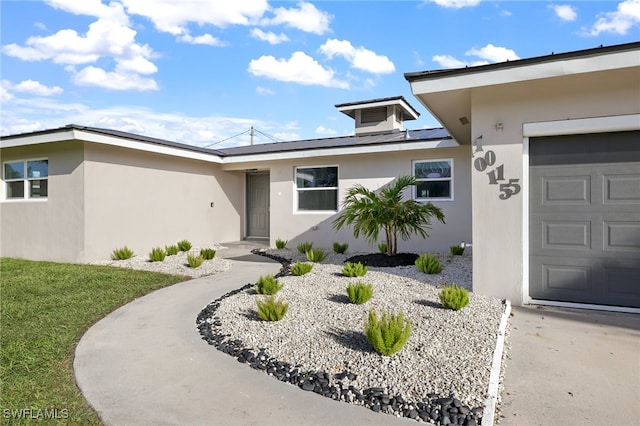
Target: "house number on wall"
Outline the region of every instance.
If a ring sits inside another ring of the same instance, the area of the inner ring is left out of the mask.
[[[504,174],[504,164],[502,164],[486,173],[488,177],[490,185],[499,185],[500,192],[499,197],[501,200],[505,200],[519,193],[521,189],[519,182],[519,179],[505,179]],[[497,160],[494,151],[488,150],[483,157],[479,157],[474,160],[474,166],[477,171],[483,172],[487,170],[487,168],[493,166]],[[504,181],[508,183],[499,183]]]

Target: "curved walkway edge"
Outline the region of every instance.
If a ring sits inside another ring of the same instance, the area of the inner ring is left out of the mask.
[[[258,276],[276,273],[282,265],[257,255],[249,254],[249,250],[235,248],[220,254],[232,262],[231,268],[223,273],[184,282],[159,290],[135,300],[106,316],[87,331],[76,347],[74,366],[76,381],[85,398],[106,425],[334,425],[347,424],[370,425],[416,424],[413,420],[375,413],[365,408],[335,401],[276,380],[263,373],[252,369],[210,346],[203,341],[196,327],[196,317],[207,304],[230,291],[257,280]]]

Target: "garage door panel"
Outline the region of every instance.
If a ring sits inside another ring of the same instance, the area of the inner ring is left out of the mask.
[[[590,264],[582,259],[570,258],[544,257],[540,262],[535,269],[531,269],[530,276],[532,285],[530,287],[530,297],[548,300],[575,300],[575,298],[580,297],[586,293],[592,293],[593,269]]]
[[[640,175],[603,175],[603,181],[604,195],[603,199],[605,204],[611,204],[626,203],[640,205]]]
[[[587,205],[591,203],[591,181],[590,176],[559,176],[557,177],[543,177],[542,183],[544,190],[542,196],[542,205],[565,205],[569,204],[578,205]]]
[[[640,253],[640,221],[636,222],[604,222],[603,226],[604,230],[604,250],[615,251],[628,251]]]
[[[608,299],[608,304],[620,306],[640,306],[640,281],[638,278],[640,275],[640,267],[633,267],[631,264],[625,267],[612,264],[604,266],[603,282],[605,290],[604,296]]]
[[[591,247],[591,222],[587,221],[543,221],[543,238],[542,249],[554,248],[563,249],[580,249],[589,250]]]

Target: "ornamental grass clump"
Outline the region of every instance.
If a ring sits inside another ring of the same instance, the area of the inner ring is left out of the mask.
[[[337,242],[334,242],[333,245],[333,251],[338,254],[342,254],[345,253],[349,246],[349,244],[347,243],[341,244]]]
[[[288,242],[287,240],[283,240],[279,238],[275,240],[276,248],[279,249],[285,249]]]
[[[151,262],[160,262],[164,260],[166,256],[166,254],[165,250],[160,247],[155,247],[157,248],[153,248],[149,254],[149,259],[150,257]]]
[[[111,256],[112,260],[124,260],[129,259],[134,256],[134,252],[126,246],[124,246],[124,247],[116,249],[112,252]]]
[[[201,266],[204,261],[204,259],[201,255],[191,254],[190,252],[187,256],[187,260],[188,264],[191,268],[196,268],[200,266]]]
[[[257,313],[258,317],[265,321],[280,321],[284,317],[288,310],[288,304],[284,302],[276,300],[273,296],[269,296],[271,297],[267,297],[262,301],[256,300],[257,309]]]
[[[356,263],[347,262],[342,270],[343,275],[347,277],[358,277],[363,276],[368,272],[368,268],[361,263],[360,262]]]
[[[304,275],[308,273],[312,270],[314,264],[301,262],[296,262],[295,264],[291,265],[291,274],[295,276],[300,276]]]
[[[348,285],[346,289],[350,302],[354,304],[363,304],[370,300],[373,295],[373,288],[371,284],[366,284],[362,282],[358,281],[357,283]]]
[[[385,242],[380,242],[378,245],[378,249],[380,253],[387,253],[388,249],[387,243]]]
[[[191,249],[192,245],[188,240],[182,240],[177,243],[178,248],[181,252],[185,252]]]
[[[453,245],[455,246],[450,246],[450,251],[452,255],[462,256],[464,252],[465,247],[458,245]]]
[[[428,253],[424,253],[417,258],[415,262],[415,266],[422,272],[428,274],[438,274],[442,271],[443,267],[442,266],[436,257]]]
[[[276,278],[272,275],[265,276],[261,276],[256,284],[254,288],[257,293],[267,295],[275,295],[278,291],[282,289],[282,286]]]
[[[312,248],[305,253],[308,260],[312,262],[317,263],[322,261],[327,257],[327,253],[322,249],[314,249]]]
[[[313,243],[311,242],[303,242],[299,244],[298,243],[297,250],[302,254],[307,254],[305,253],[313,248]]]
[[[210,260],[214,259],[216,254],[216,250],[211,248],[203,248],[202,250],[201,248],[200,255],[206,260]]]
[[[439,295],[441,303],[444,308],[458,311],[467,306],[469,302],[468,290],[455,284],[452,285],[446,285],[441,291]]]
[[[177,255],[180,250],[179,249],[177,245],[169,245],[165,247],[165,251],[167,255],[171,256],[172,255]]]
[[[375,351],[382,355],[389,356],[398,351],[405,345],[411,334],[412,329],[410,320],[405,321],[402,311],[398,315],[388,314],[383,310],[380,321],[375,311],[370,310],[368,318],[365,322],[365,333],[367,339]]]

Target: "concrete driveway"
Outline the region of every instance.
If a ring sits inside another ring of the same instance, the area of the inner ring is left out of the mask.
[[[509,341],[510,349],[508,353],[502,398],[502,418],[498,419],[502,425],[640,425],[640,315],[586,310],[546,307],[539,306],[527,308],[515,307],[512,312]]]

